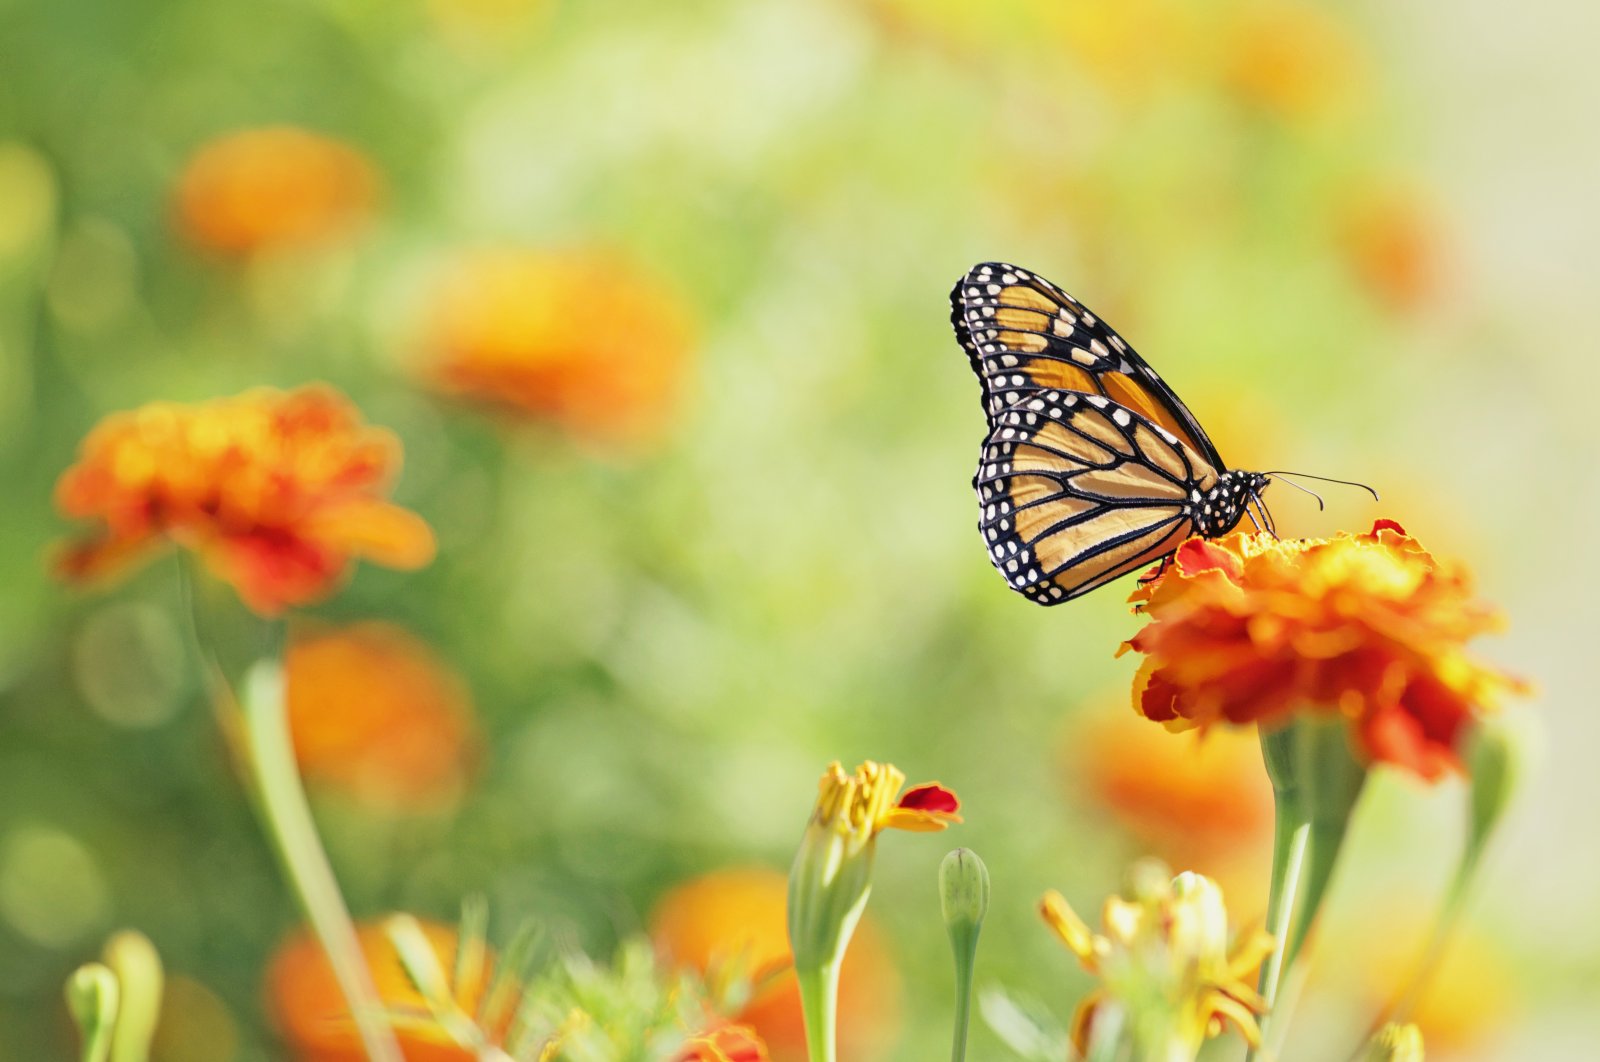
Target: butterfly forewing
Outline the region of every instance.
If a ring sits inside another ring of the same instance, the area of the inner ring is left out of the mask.
[[[1013,588],[1040,603],[1057,605],[1169,554],[1194,530],[1193,501],[1216,483],[1220,470],[1181,437],[1141,413],[1098,395],[1041,387],[991,415],[991,427],[974,480],[980,506],[980,526],[992,561]]]
[[[983,387],[985,409],[992,429],[1001,413],[1045,389],[1101,396],[1165,429],[1211,465],[1221,468],[1222,461],[1199,423],[1169,387],[1117,333],[1074,298],[1047,280],[1010,264],[992,262],[975,265],[951,292],[952,325]]]

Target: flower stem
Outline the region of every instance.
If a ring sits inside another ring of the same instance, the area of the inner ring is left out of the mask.
[[[835,960],[803,970],[797,970],[809,1058],[810,1062],[836,1062],[836,1022],[839,961]]]
[[[1263,732],[1260,737],[1264,760],[1274,791],[1274,841],[1266,928],[1276,945],[1263,964],[1257,989],[1270,1008],[1275,1001],[1285,968],[1285,955],[1311,828],[1299,772],[1295,768],[1295,723],[1276,730]],[[1270,1009],[1263,1020],[1263,1040],[1274,1015]],[[1246,1062],[1254,1062],[1260,1050],[1253,1048],[1247,1053]]]
[[[952,1062],[965,1062],[970,1021],[972,976],[971,962],[967,962],[964,969],[958,967],[956,985],[955,1013],[951,1056]]]
[[[286,874],[328,959],[355,1023],[367,1057],[373,1062],[402,1062],[402,1057],[361,951],[357,934],[318,836],[295,763],[286,712],[283,669],[275,662],[264,660],[255,664],[245,676],[240,697],[248,739],[246,743],[262,821]]]
[[[1108,1004],[1097,1008],[1090,1029],[1090,1038],[1084,1056],[1084,1062],[1115,1062],[1123,1045],[1126,1014],[1122,1007],[1114,1004]]]

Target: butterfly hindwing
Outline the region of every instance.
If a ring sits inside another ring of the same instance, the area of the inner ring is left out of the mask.
[[[983,387],[985,411],[992,429],[1000,412],[1044,389],[1100,396],[1165,429],[1217,468],[1223,464],[1212,443],[1187,407],[1123,338],[1074,298],[1044,278],[1011,264],[991,262],[974,266],[951,292],[952,325]]]
[[[1043,387],[996,411],[973,484],[980,504],[980,525],[992,561],[1014,589],[1042,604],[1059,604],[1167,555],[1194,531],[1193,501],[1218,482],[1219,470],[1179,436],[1143,415],[1100,395]]]

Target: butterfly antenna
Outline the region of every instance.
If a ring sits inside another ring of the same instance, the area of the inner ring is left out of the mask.
[[[1269,476],[1294,476],[1356,487],[1366,491],[1376,500],[1381,500],[1379,493],[1372,487],[1366,484],[1355,481],[1351,481],[1311,474],[1280,471],[1262,473]],[[1289,484],[1298,488],[1298,484]],[[1306,489],[1302,487],[1298,489]]]
[[[1284,479],[1283,482],[1296,489],[1308,494],[1316,499],[1319,507],[1319,511],[1325,510],[1325,502],[1321,495],[1303,486],[1288,479]],[[1280,472],[1275,475],[1282,475]]]

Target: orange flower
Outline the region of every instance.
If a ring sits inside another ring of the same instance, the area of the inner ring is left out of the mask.
[[[1459,765],[1458,744],[1470,719],[1520,684],[1469,659],[1463,646],[1470,638],[1499,627],[1498,613],[1471,596],[1470,580],[1464,569],[1437,561],[1392,521],[1378,521],[1369,534],[1344,533],[1326,540],[1280,540],[1263,533],[1236,533],[1217,540],[1191,539],[1180,547],[1162,578],[1140,586],[1130,598],[1151,621],[1122,648],[1147,654],[1133,688],[1136,709],[1176,731],[1224,722],[1279,725],[1295,710],[1337,711],[1350,720],[1358,747],[1371,759],[1406,767],[1429,779]]]
[[[1438,219],[1420,194],[1401,187],[1370,187],[1344,205],[1338,216],[1336,237],[1347,268],[1364,290],[1389,309],[1399,312],[1415,310],[1438,292],[1445,259]]]
[[[713,1030],[691,1038],[673,1062],[770,1062],[765,1045],[753,1029],[746,1026],[725,1025]]]
[[[1261,753],[1253,733],[1221,729],[1183,739],[1165,733],[1124,710],[1113,713],[1097,713],[1072,729],[1067,750],[1069,776],[1100,806],[1108,810],[1118,823],[1172,864],[1216,875],[1214,862],[1260,846],[1271,837],[1272,790],[1262,767]]]
[[[433,361],[432,375],[443,390],[493,401],[559,423],[579,434],[608,441],[635,440],[659,430],[672,406],[689,356],[691,328],[686,310],[665,288],[615,257],[586,250],[565,253],[495,249],[464,257],[446,279],[433,310],[426,341]]]
[[[1367,1015],[1383,1012],[1410,985],[1430,922],[1429,906],[1418,897],[1385,895],[1381,904],[1364,905],[1348,924],[1332,925],[1321,936],[1311,969],[1306,998],[1338,997]],[[1504,945],[1467,921],[1454,933],[1428,988],[1406,1020],[1418,1025],[1430,1055],[1494,1054],[1483,1050],[1514,1018],[1520,1004],[1520,978]],[[1385,914],[1373,917],[1379,907]]]
[[[329,388],[314,386],[287,392],[265,389],[194,405],[159,402],[107,418],[83,441],[78,462],[62,475],[55,490],[58,508],[68,517],[92,521],[93,529],[58,557],[59,573],[72,580],[88,579],[129,567],[167,540],[195,551],[213,572],[233,585],[247,605],[266,616],[325,597],[358,557],[397,568],[419,568],[433,557],[433,533],[419,517],[384,500],[385,486],[400,464],[400,444],[388,431],[366,425],[348,400]]]
[[[462,681],[420,641],[396,626],[370,621],[294,639],[287,656],[288,715],[297,759],[307,779],[339,787],[380,806],[419,810],[450,806],[463,791],[475,761],[477,733],[470,697]]]
[[[758,868],[720,870],[692,880],[672,890],[658,903],[651,921],[651,935],[658,949],[672,960],[703,972],[734,964],[749,971],[757,992],[733,1021],[750,1026],[764,1040],[775,1062],[802,1062],[807,1056],[798,984],[792,970],[786,926],[787,879],[779,872]],[[878,1058],[893,1040],[898,1021],[901,982],[881,935],[869,917],[864,915],[842,963],[838,1018],[841,1058]]]
[[[177,223],[187,237],[200,247],[226,254],[242,256],[265,250],[306,245],[346,233],[369,214],[378,194],[379,180],[371,164],[358,151],[334,139],[289,125],[235,131],[206,143],[190,158],[178,181],[176,192]]]
[[[299,932],[282,945],[271,960],[266,979],[269,1011],[295,1062],[364,1062],[367,1056],[325,953],[309,933]],[[430,1018],[427,1001],[408,978],[385,926],[367,923],[358,928],[360,944],[384,1007],[418,1016],[413,1020],[395,1021],[393,1028],[407,1062],[474,1062],[475,1053],[457,1044],[448,1031]],[[421,927],[442,968],[453,969],[457,944],[455,930],[442,925],[423,923]],[[465,1012],[474,1012],[489,982],[488,963],[454,987],[456,1000]]]
[[[1226,36],[1223,78],[1240,98],[1288,121],[1312,121],[1337,112],[1356,97],[1362,66],[1357,47],[1345,27],[1325,10],[1302,0],[1263,0],[1245,7]]]

